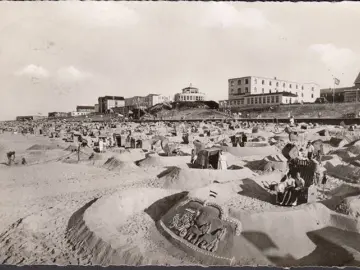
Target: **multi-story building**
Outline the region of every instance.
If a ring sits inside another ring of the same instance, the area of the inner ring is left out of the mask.
[[[95,111],[95,106],[77,106],[76,109],[77,112],[85,112],[94,113]]]
[[[360,101],[360,92],[359,94],[360,86],[360,72],[355,80],[355,81],[353,86],[338,88],[331,88],[321,89],[320,92],[320,96],[326,98],[329,102],[333,102],[337,103],[342,102],[355,102],[357,96],[357,100]]]
[[[18,116],[16,117],[16,121],[25,121],[38,120],[42,120],[47,118],[47,116],[35,115],[31,116]]]
[[[320,95],[319,85],[312,83],[301,83],[282,80],[277,79],[276,77],[272,79],[263,77],[253,76],[249,76],[245,77],[228,79],[228,101],[220,101],[220,107],[224,106],[241,107],[258,107],[272,105],[299,103],[313,103]]]
[[[105,97],[100,97],[98,98],[99,110],[100,113],[110,113],[112,108],[121,107],[125,107],[125,101],[124,97],[118,96],[103,96]]]
[[[143,110],[151,107],[157,104],[166,102],[170,102],[172,101],[171,97],[157,94],[150,94],[146,96],[135,96],[130,98],[126,98],[125,101],[125,106],[127,110],[138,109],[143,109]]]
[[[175,102],[182,101],[204,101],[206,98],[205,94],[200,92],[198,88],[192,87],[190,84],[190,86],[183,89],[181,93],[177,93],[174,98]]]
[[[69,114],[66,112],[49,112],[48,115],[49,118],[54,118],[63,117],[67,117]]]
[[[229,79],[228,84],[228,99],[230,100],[239,98],[239,96],[251,95],[266,94],[281,92],[287,92],[292,93],[298,96],[298,102],[314,102],[316,98],[320,97],[320,93],[319,86],[314,83],[303,83],[293,82],[282,80],[276,78],[269,78],[253,76],[244,77]]]
[[[72,117],[82,116],[89,115],[92,113],[90,112],[82,112],[74,111],[70,113]]]

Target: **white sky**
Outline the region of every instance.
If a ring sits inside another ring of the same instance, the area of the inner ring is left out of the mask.
[[[74,111],[76,105],[95,105],[98,97],[104,95],[117,95],[128,97],[153,93],[172,95],[191,83],[207,94],[208,98],[216,100],[227,98],[228,78],[254,75],[303,82],[316,82],[322,87],[332,86],[332,75],[342,80],[340,86],[351,86],[360,70],[360,37],[357,28],[360,24],[360,3],[300,3],[158,2],[0,2],[0,92],[2,104],[0,108],[0,120],[12,119],[17,115],[46,114],[50,111]]]

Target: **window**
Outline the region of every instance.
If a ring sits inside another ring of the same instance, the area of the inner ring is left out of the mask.
[[[269,83],[270,87],[272,84],[272,82],[270,80]]]
[[[262,88],[262,93],[264,93],[264,88]]]
[[[302,86],[301,89],[304,90],[304,86]]]
[[[265,105],[266,101],[266,97],[263,97],[263,102]]]
[[[249,98],[247,98],[247,104],[251,104],[251,99]]]
[[[276,103],[279,103],[279,96],[277,94],[276,99]]]
[[[245,92],[248,93],[248,87],[245,87]]]
[[[292,88],[292,85],[290,83],[289,88]]]
[[[259,103],[258,102],[258,98],[255,97],[255,104]]]
[[[270,103],[270,96],[267,96],[267,103]]]
[[[312,91],[314,91],[314,87],[312,87]]]
[[[271,103],[274,103],[275,101],[274,96],[271,96]]]
[[[257,79],[255,77],[254,81],[256,85],[257,82]]]
[[[263,103],[262,102],[262,97],[259,97],[259,104]]]
[[[298,89],[298,85],[296,85],[296,89]]]
[[[234,86],[234,81],[231,81],[230,84],[232,86]]]
[[[257,88],[255,86],[254,90],[255,94],[257,92]]]
[[[283,85],[284,89],[286,85],[285,84],[284,82]]]
[[[254,98],[251,98],[251,104],[254,104]]]
[[[311,94],[311,98],[314,98],[314,94]]]
[[[265,83],[264,79],[263,81],[262,79],[262,85],[266,84]]]
[[[241,80],[238,80],[238,85],[241,85]]]
[[[279,82],[277,82],[276,85],[277,88],[279,86]]]
[[[278,91],[278,89],[276,89],[276,94]]]
[[[241,88],[238,88],[237,90],[239,95],[241,92]]]
[[[245,84],[248,84],[248,79],[245,79]]]
[[[271,93],[271,89],[270,88],[269,93]]]
[[[304,97],[304,94],[302,92],[302,97]]]

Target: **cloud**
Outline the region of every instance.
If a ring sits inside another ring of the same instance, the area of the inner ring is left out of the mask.
[[[314,44],[309,46],[309,50],[315,53],[319,56],[321,61],[325,64],[327,68],[333,71],[342,72],[359,64],[360,57],[355,52],[350,49],[346,48],[339,48],[332,44]]]
[[[46,78],[50,76],[49,72],[44,68],[40,66],[36,66],[36,65],[31,64],[23,68],[15,73],[18,76],[27,76],[33,79],[35,79]]]
[[[57,77],[63,82],[76,82],[84,80],[92,76],[89,73],[81,71],[73,66],[71,66],[64,68],[60,68],[57,73]]]
[[[123,3],[117,2],[100,2],[90,1],[85,3],[81,2],[77,2],[69,1],[64,4],[64,9],[65,7],[68,16],[70,16],[78,21],[88,24],[88,25],[106,27],[118,26],[122,27],[136,24],[139,22],[140,18],[137,12],[132,9],[128,7]]]
[[[223,28],[236,27],[240,27],[252,29],[263,29],[266,27],[271,25],[261,10],[254,8],[245,8],[238,10],[230,4],[226,3],[216,2],[218,3],[210,3],[207,10],[202,18],[201,22],[202,26],[209,27],[219,27]]]

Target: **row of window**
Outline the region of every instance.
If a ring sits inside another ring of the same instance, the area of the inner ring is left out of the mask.
[[[255,97],[249,97],[245,99],[236,100],[230,101],[230,105],[244,105],[246,100],[246,104],[269,104],[280,103],[280,96],[277,95],[278,96]]]
[[[180,96],[180,99],[178,100],[183,101],[203,101],[204,99],[204,97],[200,96]]]
[[[242,84],[242,80],[240,78],[238,81],[238,85],[241,85]],[[245,84],[248,84],[249,83],[248,79],[246,79],[244,80]],[[265,80],[261,80],[261,84],[264,85],[265,85]],[[255,85],[256,84],[258,83],[256,77],[254,80]],[[234,81],[231,81],[231,86],[234,86]],[[279,82],[276,82],[276,87],[279,87]],[[272,81],[269,81],[269,85],[272,86]],[[283,87],[285,88],[286,87],[286,83],[283,83]],[[296,84],[295,87],[297,89],[299,88],[298,84]],[[292,84],[290,82],[289,87],[290,88],[292,88]],[[304,86],[301,86],[301,90],[304,90]],[[314,87],[313,86],[311,90],[314,91]]]

